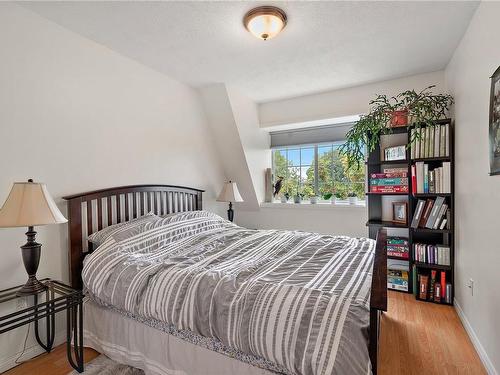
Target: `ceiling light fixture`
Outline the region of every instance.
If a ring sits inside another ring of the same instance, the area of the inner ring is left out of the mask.
[[[262,6],[250,10],[243,18],[243,22],[248,31],[258,38],[265,40],[275,37],[287,24],[287,17],[284,11],[279,8],[272,6]]]

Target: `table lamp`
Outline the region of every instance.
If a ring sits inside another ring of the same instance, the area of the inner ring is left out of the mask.
[[[68,221],[59,210],[44,184],[40,183],[34,183],[31,179],[26,182],[15,182],[0,212],[0,228],[28,226],[27,237],[27,243],[21,247],[22,256],[24,265],[29,277],[27,283],[16,293],[19,295],[29,295],[36,294],[46,289],[46,286],[36,279],[36,274],[39,264],[41,252],[41,245],[35,241],[36,233],[33,226],[64,223]]]
[[[233,221],[234,216],[234,212],[232,208],[232,202],[242,202],[244,201],[241,196],[238,190],[236,182],[230,182],[225,183],[216,201],[223,202],[229,202],[229,208],[227,212],[228,216],[228,220]]]

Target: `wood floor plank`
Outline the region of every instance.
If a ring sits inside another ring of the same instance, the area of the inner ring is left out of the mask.
[[[383,314],[381,325],[381,345],[379,375],[422,375],[487,375],[453,307],[431,304],[415,300],[412,295],[394,292],[389,292],[389,299],[388,312]],[[28,362],[6,372],[5,375],[65,375],[72,370],[66,359],[66,352],[65,345],[61,345],[48,354],[41,355]],[[85,363],[93,359],[99,354],[91,349],[85,349]]]

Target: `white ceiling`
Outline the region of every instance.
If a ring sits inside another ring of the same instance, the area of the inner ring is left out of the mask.
[[[254,37],[243,28],[242,18],[246,11],[262,2],[202,2],[46,2],[24,3],[25,7],[63,26],[189,85],[198,87],[217,82],[223,82],[236,88],[259,102],[303,95],[310,93],[352,86],[409,75],[439,70],[445,67],[466,29],[478,3],[470,2],[265,2],[283,7],[290,21],[283,32],[272,40],[262,41]]]

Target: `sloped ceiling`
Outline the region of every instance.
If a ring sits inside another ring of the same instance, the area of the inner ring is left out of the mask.
[[[404,1],[400,2],[265,2],[282,7],[288,13],[289,23],[283,33],[276,38],[265,42],[257,39],[248,33],[242,25],[242,18],[246,11],[263,2],[240,2],[226,1],[216,2],[34,2],[21,4],[42,16],[180,81],[196,87],[222,82],[234,87],[257,102],[262,102],[298,96],[315,92],[342,88],[443,69],[447,64],[466,29],[479,2]]]

